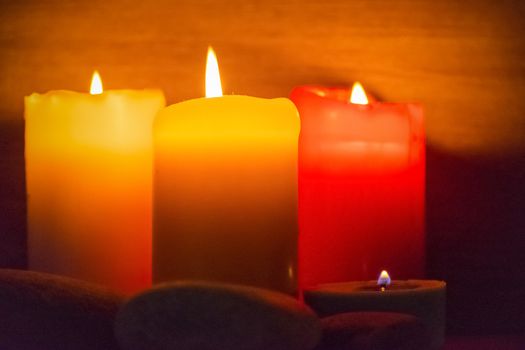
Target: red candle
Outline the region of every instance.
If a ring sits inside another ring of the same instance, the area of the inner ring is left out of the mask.
[[[291,96],[299,111],[301,119],[301,129],[299,145],[299,281],[303,288],[323,283],[370,279],[380,270],[387,268],[399,278],[418,278],[424,275],[424,194],[425,158],[423,113],[420,105],[409,103],[386,103],[368,100],[360,84],[356,84],[351,95],[349,88],[329,88],[313,86],[298,87],[293,90]]]

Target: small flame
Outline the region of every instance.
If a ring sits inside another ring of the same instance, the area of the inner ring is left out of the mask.
[[[98,71],[95,70],[92,77],[91,85],[90,90],[90,94],[95,95],[104,93],[103,92],[103,88],[101,78],[98,72]]]
[[[214,51],[212,47],[208,47],[206,70],[206,77],[205,96],[209,98],[210,97],[220,97],[223,95],[217,58]]]
[[[353,85],[350,100],[350,102],[354,104],[367,105],[368,103],[368,99],[363,87],[359,82],[355,82]]]
[[[391,279],[387,271],[385,270],[383,270],[380,275],[377,281],[377,283],[378,285],[383,287],[387,286],[391,284]]]

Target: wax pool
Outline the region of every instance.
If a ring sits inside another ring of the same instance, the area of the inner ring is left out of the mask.
[[[386,267],[394,274],[402,278],[422,277],[424,269],[424,182],[425,165],[423,116],[421,108],[415,104],[370,102],[367,106],[349,103],[350,89],[307,86],[294,89],[291,96],[299,111],[301,119],[301,130],[299,146],[299,221],[300,231],[299,250],[300,282],[303,288],[323,283],[369,279]]]
[[[159,282],[174,279],[200,279],[230,282],[270,288],[293,294],[297,288],[297,149],[299,122],[297,111],[292,102],[283,98],[270,100],[245,96],[225,96],[190,100],[163,109],[157,116],[154,129],[155,159],[154,192],[154,281]]]
[[[30,269],[64,275],[101,284],[126,293],[132,293],[151,285],[151,263],[152,127],[154,115],[164,106],[164,98],[161,91],[114,90],[95,95],[65,91],[52,91],[45,94],[33,94],[25,99],[26,139],[26,167],[28,202],[28,252]]]

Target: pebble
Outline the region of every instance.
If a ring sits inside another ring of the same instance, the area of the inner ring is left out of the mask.
[[[69,278],[37,272],[20,270],[0,269],[0,350],[67,350],[115,350],[119,348],[113,333],[113,324],[116,313],[124,301],[124,297],[99,286]]]
[[[326,317],[320,320],[323,333],[322,339],[316,350],[421,350],[428,349],[431,342],[430,337],[422,320],[412,315],[399,313],[383,312],[349,312]]]
[[[117,315],[115,331],[118,340],[123,350],[154,350],[158,349],[195,350],[311,350],[317,345],[321,334],[319,320],[313,311],[295,299],[287,295],[259,288],[207,282],[197,282],[181,281],[157,286],[134,297],[125,304]]]

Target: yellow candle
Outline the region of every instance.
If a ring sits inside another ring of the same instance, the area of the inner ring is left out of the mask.
[[[151,209],[152,167],[152,127],[154,115],[165,105],[163,93],[157,90],[118,90],[103,92],[99,78],[95,73],[91,94],[66,91],[53,91],[43,94],[33,94],[25,98],[26,140],[26,163],[28,206],[28,242],[29,268],[68,276],[102,284],[126,293],[130,293],[149,286],[151,282]]]
[[[154,237],[153,278],[155,282],[177,279],[201,279],[231,282],[270,288],[292,294],[296,292],[297,246],[297,145],[300,126],[298,114],[292,102],[284,98],[266,99],[244,96],[222,96],[218,71],[214,57],[208,56],[207,95],[220,97],[194,99],[167,107],[158,114],[154,127],[155,167],[154,184]],[[217,78],[212,82],[209,77],[212,70]],[[211,91],[210,85],[217,87]]]

